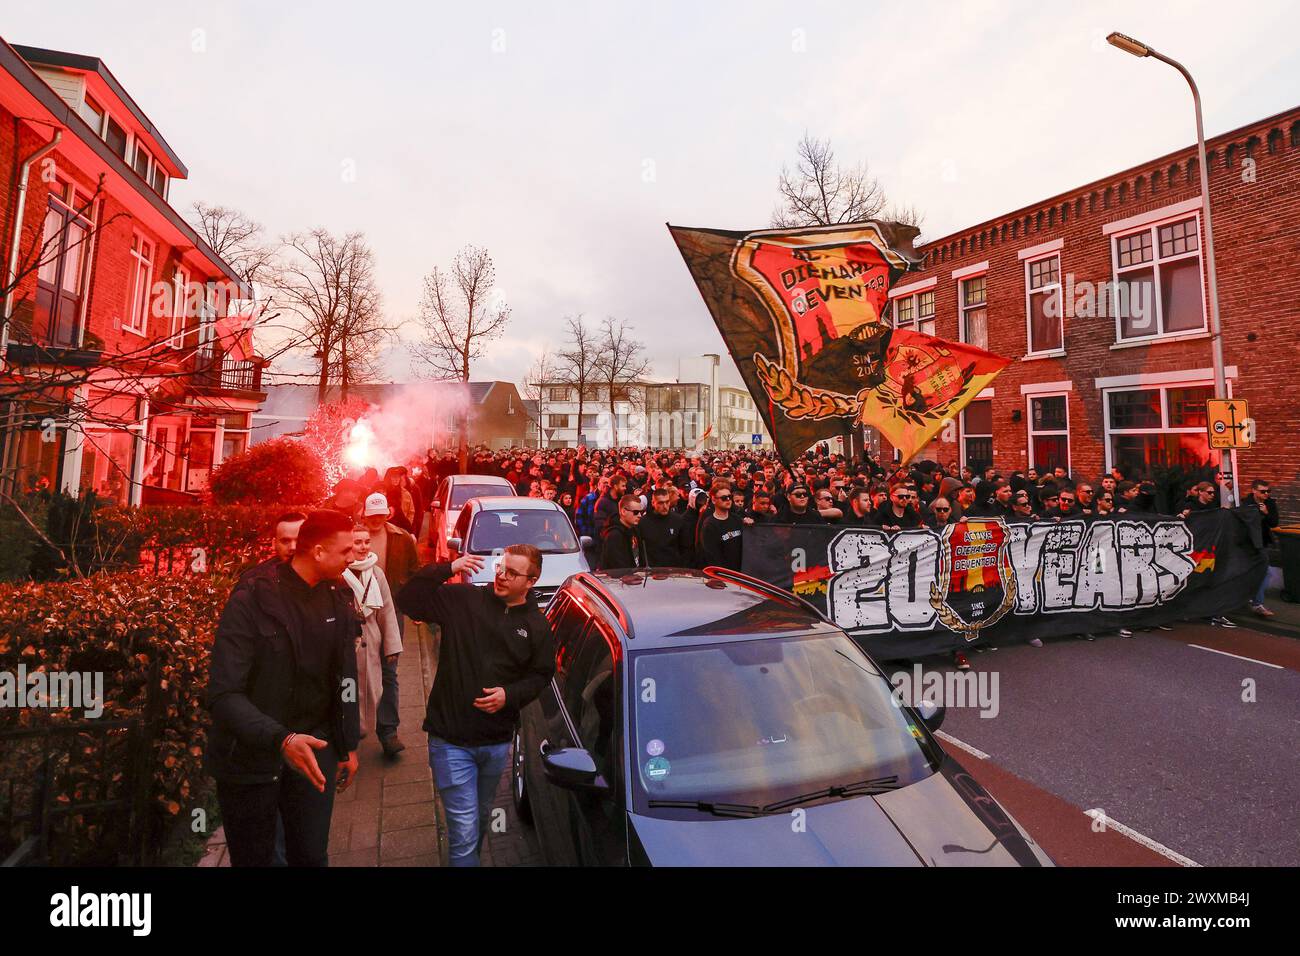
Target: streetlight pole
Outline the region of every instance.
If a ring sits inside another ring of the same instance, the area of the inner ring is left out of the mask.
[[[1146,44],[1118,32],[1112,32],[1106,39],[1112,46],[1139,57],[1153,57],[1175,68],[1186,80],[1193,94],[1198,145],[1199,173],[1205,229],[1210,305],[1211,333],[1215,396],[1218,400],[1227,398],[1212,223],[1208,169],[1200,98],[1197,86],[1189,71],[1180,63],[1158,52]],[[1232,482],[1225,480],[1220,483],[1220,507],[1230,507],[1233,503]],[[1228,477],[1223,464],[1230,459],[1230,452],[1220,449],[1218,466],[1219,474]]]

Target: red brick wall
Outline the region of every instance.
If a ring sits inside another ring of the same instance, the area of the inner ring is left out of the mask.
[[[181,254],[177,248],[162,241],[159,233],[131,215],[109,185],[99,194],[102,205],[90,268],[86,321],[87,347],[97,338],[107,354],[138,354],[170,336],[170,319],[150,316],[144,337],[121,327],[127,314],[135,263],[130,251],[134,231],[154,242],[153,282],[170,282]],[[4,195],[3,236],[0,240],[6,263],[12,234],[17,165],[43,142],[24,125],[18,125],[19,141],[16,145],[14,115],[0,108],[0,195]],[[20,256],[31,256],[38,247],[50,190],[55,185],[42,180],[43,160],[32,167],[29,178]],[[36,291],[36,274],[34,270],[21,281],[15,294],[15,325],[29,324]],[[60,149],[51,153],[59,178],[72,182],[88,196],[95,192],[96,180],[70,164]],[[191,282],[225,281],[225,277],[213,267],[205,271],[188,262]],[[233,348],[224,321],[218,328],[226,350],[245,355],[252,353],[246,337]]]
[[[1015,360],[993,383],[994,462],[1003,473],[1028,467],[1028,416],[1023,383],[1073,381],[1069,402],[1072,472],[1079,477],[1097,477],[1105,463],[1102,398],[1093,381],[1099,377],[1212,368],[1210,338],[1115,349],[1114,317],[1064,318],[1065,356],[1023,362],[1027,349],[1024,265],[1016,252],[1059,238],[1062,279],[1071,272],[1076,281],[1105,282],[1112,278],[1111,237],[1102,234],[1103,225],[1200,196],[1193,148],[1058,197],[1046,203],[921,246],[927,269],[907,276],[905,283],[936,276],[936,332],[941,338],[958,339],[958,284],[951,272],[987,260],[989,349]],[[1300,519],[1300,393],[1291,383],[1300,372],[1300,334],[1296,322],[1300,304],[1300,113],[1299,109],[1209,142],[1209,163],[1225,364],[1239,368],[1233,395],[1248,400],[1260,434],[1255,448],[1238,452],[1237,477],[1243,494],[1256,476],[1271,480],[1286,518]],[[947,462],[958,457],[959,445],[936,442],[920,456]],[[1248,155],[1254,162],[1254,182],[1245,181],[1242,162]],[[1012,421],[1012,409],[1019,409],[1021,421]]]

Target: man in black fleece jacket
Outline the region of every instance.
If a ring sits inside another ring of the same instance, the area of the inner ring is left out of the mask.
[[[643,512],[643,506],[639,497],[627,493],[619,502],[618,520],[608,523],[604,530],[599,568],[603,570],[628,569],[632,568],[641,569],[649,566],[646,544],[639,530]]]
[[[358,770],[356,751],[360,735],[358,703],[354,692],[357,680],[355,641],[361,631],[351,592],[339,579],[352,559],[352,519],[330,511],[314,511],[303,521],[291,560],[265,564],[235,587],[217,626],[205,702],[213,716],[204,761],[216,781],[232,866],[270,866],[274,859],[278,819],[282,821],[286,858],[290,866],[326,866],[334,792],[345,790]]]
[[[442,632],[436,676],[428,701],[423,729],[429,734],[429,761],[447,815],[451,866],[476,866],[493,798],[508,759],[510,744],[520,709],[535,699],[554,674],[554,650],[551,627],[529,592],[541,574],[542,554],[532,545],[510,545],[504,549],[491,587],[444,583],[454,574],[482,570],[483,557],[467,553],[451,563],[431,564],[417,572],[395,597],[399,609],[414,620],[439,624]]]

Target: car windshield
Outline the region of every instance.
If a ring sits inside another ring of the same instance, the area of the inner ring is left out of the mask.
[[[474,519],[469,535],[468,552],[475,554],[490,554],[513,544],[531,544],[544,554],[578,552],[579,545],[567,516],[557,509],[521,509],[516,510],[492,510],[480,512]]]
[[[514,489],[505,484],[457,484],[452,486],[450,508],[456,509],[461,507],[472,498],[480,496],[489,496],[508,495],[512,494]]]
[[[893,777],[900,788],[929,775],[935,765],[923,732],[892,699],[888,683],[867,657],[843,634],[809,635],[648,651],[634,654],[634,684],[635,798],[638,812],[656,812],[649,805],[660,801],[718,803],[763,806],[824,788]]]

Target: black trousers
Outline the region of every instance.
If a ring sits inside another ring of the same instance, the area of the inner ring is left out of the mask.
[[[217,794],[232,867],[272,866],[278,818],[283,824],[285,857],[288,866],[323,867],[328,866],[328,846],[338,761],[331,746],[313,752],[326,782],[325,793],[319,793],[308,780],[286,765],[278,781],[251,784],[217,781]]]

